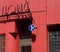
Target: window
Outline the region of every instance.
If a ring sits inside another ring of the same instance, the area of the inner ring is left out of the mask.
[[[5,35],[0,35],[0,52],[5,52]]]
[[[31,46],[22,46],[21,48],[21,52],[31,52]]]
[[[60,25],[52,25],[54,26],[50,26],[48,27],[49,35],[49,48],[50,50],[48,51],[53,52],[60,52]]]
[[[31,52],[31,39],[20,39],[20,52]]]

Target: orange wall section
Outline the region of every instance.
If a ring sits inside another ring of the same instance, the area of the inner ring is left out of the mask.
[[[1,23],[0,26],[0,34],[5,34],[5,23]]]
[[[16,28],[14,20],[13,22],[6,22],[5,26],[7,31],[7,32],[12,33],[16,33]]]
[[[47,36],[47,32],[46,21],[46,12],[41,12],[43,13],[33,13],[33,24],[38,28],[36,29],[31,33],[36,36],[35,39],[34,43],[33,41],[32,44],[32,52],[47,52],[48,50],[48,46],[47,42],[48,42]]]
[[[34,38],[36,38],[35,42],[32,42],[32,43],[31,47],[32,45],[31,52],[47,52],[47,42],[46,37],[47,39],[46,35],[47,37],[46,30],[46,11],[44,11],[42,10],[46,10],[46,0],[28,0],[29,3],[30,1],[29,6],[32,12],[33,11],[37,11],[37,13],[32,13],[33,20],[33,24],[38,28],[36,29],[31,33],[33,34],[37,37]],[[17,35],[16,39],[8,32],[15,32],[15,22],[6,22],[5,29],[6,27],[6,32],[5,30],[6,36],[6,45],[5,52],[19,52],[19,36]],[[22,2],[23,6],[25,2],[25,0],[3,0],[0,2],[2,6],[1,6],[0,10],[1,9],[0,11],[1,11],[3,6],[7,6],[8,7],[10,5],[16,6],[17,2],[20,6]],[[10,11],[14,10],[14,8],[13,6],[10,10]],[[2,12],[0,12],[0,14],[2,14]],[[41,11],[43,11],[43,12],[39,12]],[[10,27],[10,25],[11,25],[11,26]],[[12,29],[12,27],[13,27],[13,28]],[[14,36],[15,36],[15,35],[14,34]]]
[[[14,36],[16,35],[12,36],[11,34],[7,33],[6,32],[5,39],[5,52],[19,52],[20,47],[19,49],[19,44],[20,40],[19,42],[19,36],[17,34],[16,39]]]
[[[48,2],[47,7],[48,7],[47,10],[47,22],[48,26],[50,24],[60,24],[60,0],[47,0],[47,4]]]
[[[5,52],[20,52],[20,45],[19,47],[20,43],[18,42],[20,42],[20,38],[18,33],[17,35],[17,31],[16,27],[15,22],[7,22],[5,25]],[[15,29],[16,29],[16,30],[15,31]]]
[[[27,0],[28,3],[29,1],[29,6],[32,12],[33,11],[37,11],[46,10],[46,0]],[[21,3],[23,6],[26,2],[26,0],[3,0],[1,1],[0,2],[0,14],[2,14],[2,7],[6,7],[5,6],[9,7],[10,5],[14,6],[10,9],[10,11],[15,9],[13,8],[17,6],[17,4],[21,6]]]
[[[46,4],[47,6],[47,24],[55,24],[55,23],[59,24],[60,23],[60,19],[59,21],[60,17],[59,18],[60,14],[60,8],[59,3],[60,5],[60,0],[56,1],[58,0],[33,0],[35,1],[31,0],[26,0],[29,2],[29,6],[32,12],[33,11],[37,11],[46,10]],[[7,7],[11,5],[16,6],[17,4],[21,5],[22,2],[23,6],[26,1],[24,0],[3,0],[1,1],[0,2],[0,16],[2,13],[2,8],[3,6],[7,6]],[[14,10],[14,7],[13,7],[9,10]],[[46,3],[46,1],[47,1],[47,2]]]
[[[39,11],[37,12],[32,12],[33,22],[33,24],[38,28],[36,29],[31,33],[33,34],[37,37],[35,37],[35,42],[32,41],[32,50],[30,51],[35,52],[48,52],[48,41],[47,37],[48,39],[47,35],[48,37],[47,30],[47,25],[54,24],[60,24],[60,5],[59,7],[60,3],[60,0],[56,1],[58,0],[28,0],[30,9],[32,10],[30,11]],[[5,52],[19,52],[19,43],[20,39],[19,41],[19,35],[15,34],[13,36],[9,33],[11,32],[15,33],[16,31],[15,32],[16,29],[15,22],[7,22],[5,23],[0,23],[0,29],[1,29],[0,33],[5,33],[6,35],[6,37],[5,42],[6,40]],[[13,7],[11,7],[9,12],[14,11],[14,6],[15,8],[17,4],[21,6],[21,4],[24,5],[26,1],[24,0],[0,0],[0,15],[2,15],[2,7],[5,6],[10,7],[8,6],[13,5]],[[47,10],[48,11],[43,11],[43,10]],[[16,35],[16,38],[13,37]],[[42,11],[44,12],[39,12]],[[1,22],[1,17],[0,20]]]

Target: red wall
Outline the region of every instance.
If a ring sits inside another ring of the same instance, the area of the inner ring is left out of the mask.
[[[60,8],[59,4],[60,6],[60,1],[58,0],[59,1],[55,0],[28,0],[30,9],[31,9],[33,18],[33,24],[38,28],[36,29],[31,33],[33,34],[37,37],[36,38],[35,42],[32,42],[32,50],[30,51],[35,52],[48,52],[48,38],[47,29],[47,25],[52,24],[59,24],[60,22],[60,16],[59,18],[60,14],[59,16],[60,12]],[[20,52],[18,51],[19,49],[19,37],[18,35],[16,39],[15,39],[11,36],[12,35],[8,33],[10,32],[14,32],[15,34],[15,28],[16,30],[15,23],[16,22],[11,22],[9,23],[1,23],[0,26],[0,30],[1,28],[0,35],[2,33],[6,33],[6,49],[5,47],[6,51],[7,52]],[[25,2],[25,0],[1,0],[0,3],[0,16],[2,13],[2,8],[3,6],[7,6],[8,8],[9,5],[13,5],[13,7],[10,8],[9,13],[14,10],[14,6],[18,5],[17,4],[17,2],[20,6],[22,2],[23,6]],[[5,20],[5,19],[3,16],[1,19],[0,17],[0,21]],[[33,12],[34,11],[36,12]]]
[[[47,24],[60,24],[60,0],[56,1],[58,0],[47,0],[48,4],[47,3],[48,8],[47,17]]]

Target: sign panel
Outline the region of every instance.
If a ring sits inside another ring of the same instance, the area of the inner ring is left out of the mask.
[[[28,30],[32,32],[35,28],[36,27],[32,24],[31,23],[28,27]]]

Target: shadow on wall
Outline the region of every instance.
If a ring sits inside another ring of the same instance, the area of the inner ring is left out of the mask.
[[[32,20],[28,18],[26,18],[24,19],[16,20],[16,26],[21,40],[22,39],[31,38],[31,33],[28,29],[28,27],[31,23],[32,25]]]
[[[31,34],[31,36],[29,38],[24,36],[25,38],[22,39],[27,39],[31,38],[33,43],[34,42],[36,41],[36,35],[35,34]],[[17,34],[16,33],[11,33],[11,34],[16,40]],[[21,36],[19,34],[19,36],[21,40]]]
[[[35,42],[36,40],[36,35],[34,34],[32,34],[32,42]]]
[[[32,24],[32,20],[28,18],[24,19],[19,19],[14,22],[16,22],[16,26],[18,31],[18,34],[14,33],[11,33],[11,34],[16,40],[17,35],[19,34],[20,39],[32,39],[32,42],[35,42],[36,40],[36,35],[35,34],[31,34],[33,33],[29,31],[28,28],[29,25]]]

